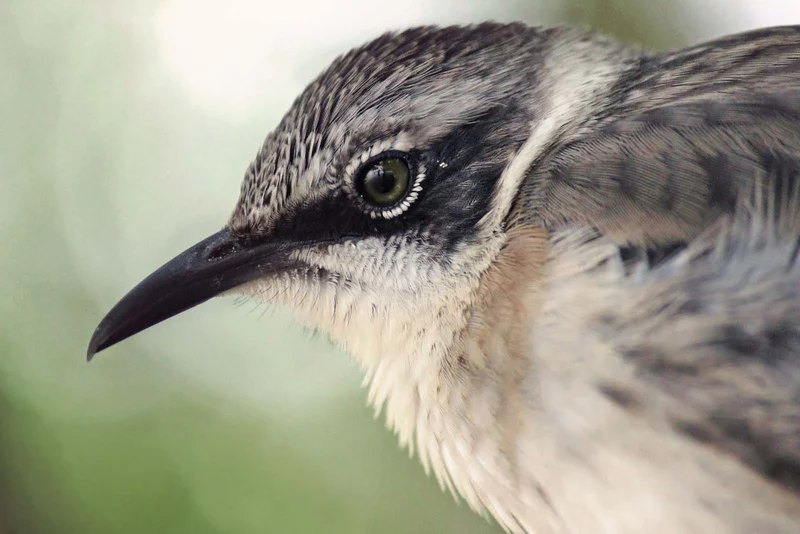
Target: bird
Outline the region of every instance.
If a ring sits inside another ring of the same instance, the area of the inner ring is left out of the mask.
[[[439,485],[511,533],[789,534],[800,529],[800,25],[759,28],[668,51],[652,51],[584,28],[485,22],[467,25],[416,27],[387,32],[339,56],[306,87],[262,144],[244,176],[237,203],[223,228],[166,263],[127,293],[100,322],[89,343],[88,357],[215,296],[236,295],[289,308],[300,322],[322,332],[360,364],[370,403]]]

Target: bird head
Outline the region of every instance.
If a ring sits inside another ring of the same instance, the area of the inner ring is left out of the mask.
[[[574,55],[584,36],[565,29],[536,29],[517,24],[484,24],[467,27],[424,27],[385,35],[338,58],[306,88],[266,140],[246,172],[236,207],[223,229],[180,254],[140,283],[111,310],[97,329],[89,346],[88,357],[138,332],[220,294],[232,292],[288,306],[307,323],[322,330],[350,352],[367,360],[394,347],[408,355],[451,345],[466,322],[482,277],[504,246],[514,201],[530,161],[540,154],[594,89],[592,83],[574,83],[597,65],[593,58]],[[572,43],[571,62],[557,54],[565,41]]]

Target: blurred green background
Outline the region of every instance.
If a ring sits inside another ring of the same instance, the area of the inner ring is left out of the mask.
[[[532,24],[579,23],[661,49],[756,26],[800,21],[799,9],[784,1],[516,1],[409,0],[405,3],[247,0],[85,1],[0,0],[0,414],[0,533],[309,533],[491,533],[500,529],[441,491],[366,407],[357,366],[321,339],[310,339],[282,310],[220,298],[152,329],[99,356],[90,366],[84,360],[85,345],[98,321],[125,291],[165,260],[222,226],[235,202],[242,173],[264,137],[303,86],[336,55],[386,29],[418,24],[518,19]]]

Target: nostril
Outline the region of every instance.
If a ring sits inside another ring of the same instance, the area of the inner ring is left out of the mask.
[[[206,259],[209,261],[217,261],[226,257],[230,255],[239,249],[239,245],[235,242],[229,242],[225,242],[218,245],[214,246],[208,251]]]

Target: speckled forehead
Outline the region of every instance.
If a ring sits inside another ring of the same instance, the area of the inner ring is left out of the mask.
[[[268,225],[277,215],[283,211],[290,200],[305,197],[310,191],[317,190],[320,194],[328,190],[324,178],[324,164],[326,153],[315,146],[315,134],[311,133],[307,139],[299,139],[296,132],[278,130],[269,136],[257,156],[247,169],[241,188],[239,199],[230,222],[232,228],[253,228]]]
[[[366,153],[375,148],[405,150],[424,147],[427,143],[450,132],[453,128],[477,116],[489,106],[504,101],[520,75],[518,63],[506,69],[499,65],[511,52],[529,47],[534,34],[513,26],[488,25],[474,28],[419,28],[397,35],[386,35],[339,58],[304,91],[275,130],[268,137],[245,175],[239,200],[229,223],[234,228],[269,227],[288,206],[308,201],[309,197],[322,196],[345,184],[346,171]]]
[[[267,147],[265,157],[256,159],[248,168],[237,205],[229,225],[234,228],[269,228],[290,205],[302,204],[325,196],[334,190],[352,185],[352,177],[357,167],[371,156],[390,149],[405,151],[411,150],[416,144],[404,131],[370,144],[362,150],[353,151],[352,157],[341,157],[343,152],[327,147],[314,147],[315,134],[311,135],[307,144],[301,144],[299,140],[284,141],[278,149]],[[336,146],[347,145],[349,135],[342,133]],[[293,157],[289,151],[292,144],[301,147]],[[286,159],[299,160],[286,163]]]

